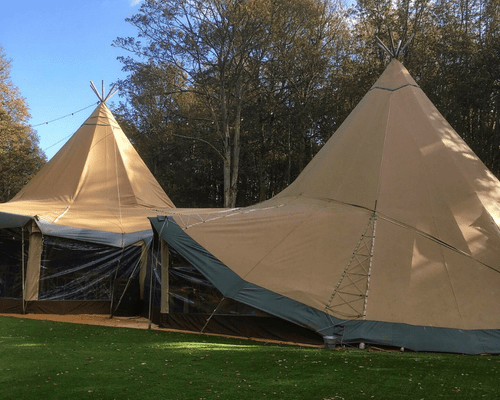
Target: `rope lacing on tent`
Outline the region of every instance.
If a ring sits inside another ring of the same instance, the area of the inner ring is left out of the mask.
[[[374,210],[365,229],[357,243],[349,261],[336,286],[324,310],[325,313],[332,312],[342,318],[354,319],[365,318],[369,288],[375,236],[377,215],[375,210]],[[338,298],[340,300],[332,305],[333,300]]]

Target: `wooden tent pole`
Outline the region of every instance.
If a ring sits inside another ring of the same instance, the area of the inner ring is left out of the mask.
[[[153,264],[156,264],[152,262],[151,264],[150,277],[150,285],[149,304],[149,310],[148,319],[149,319],[148,324],[148,328],[150,331],[151,327],[152,321],[151,322],[152,306],[152,294],[153,286],[152,288],[153,278]]]
[[[24,231],[24,227],[20,230],[22,230],[22,277],[22,302],[23,314],[27,313],[26,312],[26,308],[25,299],[26,297],[25,290],[25,244]]]
[[[103,100],[100,95],[97,89],[92,81],[90,81],[90,85],[92,89],[100,101],[102,101]]]

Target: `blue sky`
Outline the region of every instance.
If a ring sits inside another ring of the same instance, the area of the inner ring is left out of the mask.
[[[136,29],[124,20],[138,12],[141,0],[9,0],[2,3],[0,15],[0,42],[5,54],[11,61],[11,78],[30,108],[32,125],[44,123],[93,105],[93,106],[72,116],[34,128],[39,135],[41,147],[49,160],[89,116],[98,100],[90,87],[91,79],[99,89],[103,79],[107,93],[111,83],[126,76],[121,70],[122,66],[116,58],[121,55],[127,55],[125,51],[110,46],[117,37],[136,36]],[[118,94],[112,98],[111,102],[118,100]]]

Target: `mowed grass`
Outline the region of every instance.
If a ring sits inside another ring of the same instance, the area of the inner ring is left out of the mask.
[[[500,398],[500,358],[496,356],[474,356],[347,349],[320,349],[259,343],[250,341],[189,334],[83,325],[5,317],[0,317],[0,399],[256,399],[458,399]]]

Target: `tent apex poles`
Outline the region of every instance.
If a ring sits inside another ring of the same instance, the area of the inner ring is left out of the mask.
[[[403,52],[413,39],[415,35],[414,32],[402,47],[399,51],[399,52]]]
[[[90,84],[91,88],[98,98],[101,103],[106,103],[106,101],[110,99],[117,91],[118,93],[118,89],[115,90],[116,84],[116,83],[113,84],[107,95],[105,95],[105,91],[104,80],[102,80],[102,86],[101,93],[99,93],[99,91],[93,82],[94,81],[90,81]]]
[[[105,97],[103,96],[104,99],[103,102],[106,103],[106,101],[114,95],[118,90],[119,89],[114,90],[116,86],[116,83],[114,83],[109,91],[107,96]]]
[[[395,58],[394,54],[393,53],[382,41],[377,35],[376,37],[377,43],[379,47],[383,49],[386,53],[388,53],[390,57]]]
[[[390,40],[390,44],[391,48],[385,45],[379,37],[375,36],[378,46],[383,50],[392,58],[398,58],[401,53],[403,52],[413,39],[415,35],[414,33],[410,36],[406,42],[402,45],[404,39],[399,40],[396,47],[394,40],[392,32],[389,31]],[[406,31],[403,36],[406,37]]]
[[[90,81],[90,84],[91,88],[101,102],[102,102],[103,99],[99,93],[98,89],[96,87],[92,81]]]
[[[391,49],[392,51],[390,52],[394,55],[396,54],[394,40],[393,35],[391,30],[389,30],[389,34],[391,42],[391,47],[392,45]]]

